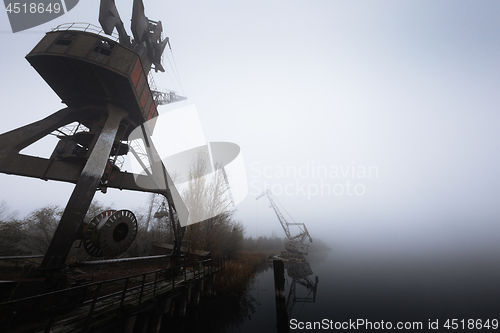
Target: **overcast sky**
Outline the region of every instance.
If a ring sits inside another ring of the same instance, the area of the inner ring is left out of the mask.
[[[254,199],[267,184],[295,221],[306,223],[312,237],[334,240],[333,244],[368,244],[380,250],[425,251],[498,251],[500,244],[499,166],[500,84],[500,3],[496,1],[259,1],[162,1],[144,0],[146,14],[150,19],[163,21],[164,35],[170,38],[175,65],[181,81],[172,78],[172,53],[166,52],[167,73],[155,75],[156,86],[175,90],[189,98],[176,106],[196,105],[206,140],[234,142],[241,147],[248,177],[249,195],[238,207],[237,217],[244,223],[249,236],[284,234],[266,198]],[[0,125],[2,133],[42,118],[64,107],[58,97],[24,58],[49,29],[66,22],[86,22],[98,25],[99,0],[85,0],[60,18],[25,32],[11,33],[6,13],[0,14],[0,37],[2,44],[0,89],[3,119]],[[65,206],[74,185],[0,174],[0,197],[23,217],[34,209],[50,203]],[[97,194],[95,198],[121,209],[146,205],[147,195],[109,190],[107,195]],[[118,9],[128,31],[133,1],[119,1]],[[53,147],[41,143],[38,155],[49,156]],[[159,107],[160,113],[169,111],[169,107]]]

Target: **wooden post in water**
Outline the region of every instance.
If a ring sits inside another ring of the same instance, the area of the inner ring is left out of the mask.
[[[273,260],[274,277],[275,291],[276,309],[277,319],[277,332],[280,333],[289,332],[288,321],[288,317],[286,312],[285,291],[284,265],[283,260]]]

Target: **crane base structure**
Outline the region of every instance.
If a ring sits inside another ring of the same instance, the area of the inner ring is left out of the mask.
[[[163,194],[168,204],[169,215],[174,217],[175,246],[171,257],[173,261],[178,261],[181,241],[185,230],[181,222],[187,220],[188,211],[153,144],[152,137],[158,112],[157,105],[166,103],[164,96],[149,87],[148,76],[151,69],[162,70],[161,55],[169,40],[161,37],[162,27],[161,22],[150,21],[145,15],[142,0],[133,0],[132,31],[134,35],[133,41],[126,33],[113,0],[101,0],[99,20],[103,29],[89,24],[68,24],[59,26],[46,34],[26,57],[33,67],[67,106],[43,119],[0,135],[0,172],[8,174],[73,183],[75,187],[70,197],[38,271],[57,278],[61,270],[66,267],[66,260],[73,244],[77,240],[88,242],[100,237],[100,247],[85,244],[85,249],[92,248],[89,254],[100,253],[118,255],[125,251],[135,236],[137,226],[132,212],[106,216],[100,225],[92,225],[93,234],[85,233],[86,225],[82,222],[97,190],[105,192],[110,188]],[[145,148],[149,166],[142,174],[136,174],[122,171],[120,162],[129,151],[134,152],[134,141],[140,141]],[[59,140],[50,157],[44,158],[22,154],[22,150],[51,134],[56,135]],[[167,103],[181,100],[170,93]],[[112,33],[116,26],[119,36]]]

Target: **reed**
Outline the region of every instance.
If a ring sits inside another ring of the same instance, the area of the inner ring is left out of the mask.
[[[226,295],[241,295],[247,288],[253,280],[258,269],[266,260],[267,256],[264,254],[252,252],[239,252],[237,257],[226,262],[225,269],[217,274],[213,288],[213,289],[217,294]]]

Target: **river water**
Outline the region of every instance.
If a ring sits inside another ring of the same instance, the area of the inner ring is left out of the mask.
[[[288,306],[288,316],[290,331],[295,331],[319,321],[322,325],[316,324],[316,331],[344,326],[353,329],[352,322],[360,323],[358,329],[368,331],[391,327],[396,330],[398,324],[416,331],[429,331],[429,326],[438,327],[440,331],[449,330],[444,327],[447,320],[456,327],[468,330],[485,326],[481,330],[493,330],[500,319],[500,267],[498,258],[494,255],[463,253],[391,256],[362,252],[354,253],[347,250],[336,249],[331,251],[311,253],[308,258],[312,272],[307,279],[292,279],[286,272],[286,297],[289,305],[293,300],[290,290],[295,282],[295,302],[292,307]],[[240,325],[230,332],[276,332],[276,314],[274,292],[273,269],[258,274],[249,294],[256,300],[255,312]],[[315,298],[313,285],[317,276],[318,280]]]
[[[413,331],[430,331],[429,327],[438,328],[431,331],[453,331],[451,327],[469,330],[482,327],[482,331],[494,331],[500,319],[500,267],[497,254],[448,253],[419,255],[390,255],[336,248],[330,251],[322,251],[308,254],[308,268],[289,268],[285,271],[286,280],[287,322],[291,332],[316,325],[315,331],[333,330],[341,327],[369,331],[379,331],[383,328],[396,330],[398,324]],[[205,301],[204,310],[187,320],[202,323],[196,331],[211,332],[250,332],[254,333],[277,332],[277,320],[274,288],[273,269],[269,268],[259,273],[245,295],[238,300],[217,298]],[[446,330],[447,319],[451,326]],[[296,271],[290,275],[291,269]]]

